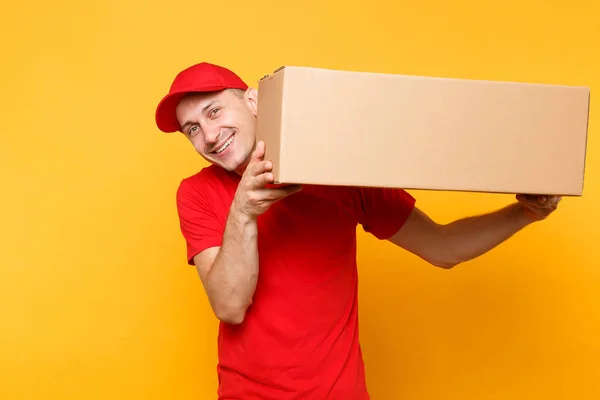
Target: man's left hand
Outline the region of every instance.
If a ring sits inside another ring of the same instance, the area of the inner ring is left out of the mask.
[[[535,221],[542,220],[546,218],[557,209],[558,205],[562,198],[561,196],[540,195],[518,194],[516,198],[524,209],[527,215]]]

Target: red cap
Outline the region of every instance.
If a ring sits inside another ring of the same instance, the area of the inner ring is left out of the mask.
[[[248,86],[240,77],[228,69],[220,66],[205,62],[203,62],[187,68],[179,73],[174,80],[172,84],[169,92],[160,102],[157,107],[155,117],[157,126],[161,131],[169,133],[178,131],[180,128],[176,116],[176,109],[180,101],[186,94],[194,92],[207,92],[218,91],[230,88],[246,90]]]

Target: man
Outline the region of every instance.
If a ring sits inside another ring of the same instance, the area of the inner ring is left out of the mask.
[[[359,341],[356,251],[356,228],[358,224],[381,240],[387,240],[438,267],[449,268],[484,254],[529,224],[544,219],[557,208],[559,197],[518,195],[515,203],[495,212],[442,225],[435,222],[415,206],[415,199],[404,190],[390,189],[312,186],[273,187],[272,162],[263,159],[265,143],[254,143],[258,93],[228,69],[209,63],[199,63],[177,74],[168,94],[160,102],[156,111],[156,123],[163,132],[183,132],[199,154],[212,165],[183,180],[177,192],[177,204],[182,232],[187,244],[187,261],[196,267],[212,308],[220,321],[218,340],[219,399],[345,399],[369,399]]]

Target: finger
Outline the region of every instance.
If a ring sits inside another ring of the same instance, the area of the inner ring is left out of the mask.
[[[524,205],[536,207],[540,205],[537,200],[537,196],[525,195],[517,195],[517,200]]]
[[[556,207],[561,198],[560,196],[538,195],[535,202],[537,207],[551,209]]]
[[[270,200],[279,200],[286,197],[290,195],[302,191],[302,185],[290,185],[283,187],[266,189],[265,196]]]
[[[550,208],[555,206],[556,204],[555,196],[539,195],[531,195],[519,194],[517,196],[517,200],[522,203],[533,207],[540,208]]]
[[[515,197],[517,197],[517,200],[527,202],[537,202],[541,196],[530,194],[519,194]]]
[[[533,216],[547,215],[552,212],[558,208],[558,204],[551,200],[548,200],[546,203],[542,204],[536,202],[528,201],[520,201],[520,203],[525,209],[529,213]]]
[[[559,204],[562,199],[562,196],[551,196],[549,199],[548,203],[551,205],[556,206]]]
[[[253,181],[253,186],[257,188],[263,188],[268,184],[273,183],[274,179],[274,177],[272,173],[266,170],[257,175]]]
[[[251,158],[249,162],[249,166],[251,166],[263,160],[264,155],[265,151],[265,145],[263,141],[259,141],[256,146],[253,152],[252,153]]]
[[[266,172],[270,172],[271,171],[273,167],[272,162],[267,160],[268,161],[262,161],[255,164],[251,167],[249,171],[250,175],[256,177]]]

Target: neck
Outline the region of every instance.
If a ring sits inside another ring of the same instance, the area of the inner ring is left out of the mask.
[[[252,146],[252,151],[250,151],[243,163],[238,166],[235,170],[236,173],[240,176],[242,176],[246,169],[251,159],[256,148],[256,143]]]
[[[246,169],[249,163],[249,157],[247,160],[235,169],[235,173],[236,173],[240,176],[242,176]]]

